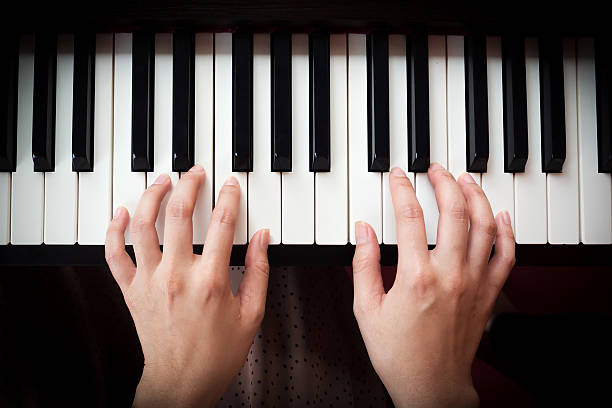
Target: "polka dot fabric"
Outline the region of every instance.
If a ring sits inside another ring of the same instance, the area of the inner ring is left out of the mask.
[[[343,268],[271,268],[265,316],[260,329],[249,352],[246,362],[219,403],[219,407],[381,407],[387,405],[386,391],[371,365],[352,312],[352,281]],[[231,267],[230,274],[232,287],[235,292],[244,271],[243,267]]]

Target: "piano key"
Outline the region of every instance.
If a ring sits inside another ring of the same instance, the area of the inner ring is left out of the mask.
[[[408,37],[407,44],[408,111],[408,169],[412,172],[427,172],[430,162],[429,96],[428,61],[428,35],[417,33]]]
[[[274,171],[290,172],[292,168],[291,157],[292,144],[291,131],[291,34],[286,31],[278,31],[271,34],[271,60],[272,102],[272,157],[271,170]]]
[[[11,202],[11,173],[7,172],[1,172],[0,175],[0,245],[7,245],[10,241],[10,224]]]
[[[528,142],[525,73],[525,54],[524,41],[523,37],[503,36],[502,41],[502,56],[503,66],[502,70],[503,80],[503,106],[505,171],[515,173],[524,171],[528,156]]]
[[[429,91],[430,149],[430,158],[432,162],[436,162],[447,168],[447,107],[446,100],[447,96],[446,89],[446,36],[433,35],[428,38],[429,55],[428,60]],[[434,190],[426,173],[417,173],[415,177],[416,195],[423,210],[428,244],[436,244],[438,218],[439,214]]]
[[[174,170],[174,161],[173,150],[175,137],[170,137],[173,133],[173,87],[174,83],[173,68],[173,34],[167,33],[155,34],[155,66],[154,89],[154,137],[153,160],[155,164],[154,171],[146,174],[147,187],[154,183],[160,174],[168,174],[174,186],[179,178],[179,173]],[[164,238],[165,213],[168,200],[171,194],[169,192],[162,201],[156,223],[156,228],[160,244],[163,244]]]
[[[534,38],[526,38],[525,44],[526,89],[527,105],[528,149],[531,153],[531,156],[525,165],[524,172],[515,174],[514,178],[515,210],[515,239],[518,244],[543,244],[547,243],[546,200],[546,174],[542,172],[541,133],[540,108],[540,91],[539,74],[538,41]]]
[[[141,31],[131,34],[132,42],[129,51],[126,44],[122,43],[127,37],[121,34],[122,59],[126,65],[129,58],[131,69],[131,121],[131,172],[152,172],[155,164],[153,156],[154,152],[153,142],[154,136],[154,99],[155,51],[155,36],[152,32]],[[122,89],[118,92],[127,92]]]
[[[576,40],[563,40],[563,60],[564,110],[567,151],[562,173],[547,173],[547,208],[548,242],[552,244],[578,244],[580,240],[579,235],[578,152],[577,130],[576,59]]]
[[[17,138],[17,157],[16,168],[11,177],[12,186],[11,191],[11,231],[10,236],[12,244],[23,244],[35,245],[43,243],[44,183],[44,173],[34,171],[32,164],[32,155],[33,102],[34,96],[33,88],[34,80],[34,36],[22,36],[20,44],[19,58],[18,89]]]
[[[390,159],[389,146],[389,50],[388,33],[380,31],[375,31],[367,35],[367,48],[368,112],[368,165],[369,171],[388,172]]]
[[[94,86],[95,90],[94,135],[94,144],[93,171],[79,173],[78,200],[78,244],[90,244],[99,245],[104,244],[107,226],[112,214],[112,183],[113,109],[113,34],[96,34],[96,41],[95,82]]]
[[[234,239],[234,244],[245,244],[247,240],[247,173],[233,171],[233,163],[229,159],[233,154],[232,131],[232,41],[232,33],[217,33],[215,37],[214,86],[214,147],[214,181],[215,185],[213,197],[217,197],[226,179],[231,175],[237,179],[241,187],[240,209],[236,224]]]
[[[32,156],[35,171],[40,172],[54,171],[55,163],[55,113],[57,54],[57,36],[49,34],[36,35],[34,61],[34,88],[32,142]]]
[[[292,91],[292,136],[293,140],[292,159],[292,172],[282,173],[282,218],[281,223],[283,244],[314,244],[314,208],[315,204],[314,189],[314,174],[309,170],[310,156],[305,153],[309,151],[309,57],[308,34],[292,34],[292,59],[291,63]]]
[[[0,172],[15,172],[16,160],[17,134],[17,101],[19,53],[19,40],[17,35],[6,36],[4,41],[5,59],[2,65],[0,63]]]
[[[577,83],[578,117],[578,148],[579,156],[580,224],[581,242],[585,244],[612,244],[612,187],[611,174],[598,173],[597,130],[596,82],[594,51],[594,41],[589,38],[580,38],[577,43]]]
[[[513,184],[514,174],[505,172],[504,157],[503,96],[502,91],[503,85],[501,42],[500,37],[487,37],[486,41],[487,53],[487,85],[488,113],[489,157],[487,171],[482,174],[481,183],[483,190],[488,198],[494,215],[505,209],[509,212],[511,221],[514,227],[514,188]]]
[[[232,55],[233,94],[232,127],[232,171],[237,172],[251,172],[253,168],[253,163],[252,159],[253,151],[252,141],[253,133],[253,121],[252,110],[253,96],[252,92],[253,80],[253,37],[251,32],[238,32],[233,34]]]
[[[456,179],[464,172],[468,171],[467,160],[470,143],[467,142],[466,119],[466,113],[465,58],[464,45],[465,41],[463,36],[447,36],[447,84],[448,156],[448,169]],[[472,175],[478,185],[480,183],[480,174],[476,173]],[[480,77],[479,81],[484,81],[484,77]],[[488,140],[488,134],[485,135]],[[486,160],[484,163],[486,169]]]
[[[320,245],[345,245],[348,241],[348,183],[347,166],[348,162],[347,151],[347,49],[346,45],[347,39],[346,34],[332,34],[330,38],[330,151],[330,172],[315,172],[315,242]]]
[[[482,35],[467,35],[464,43],[465,57],[465,96],[467,139],[467,171],[474,173],[483,173],[487,171],[487,165],[489,154],[487,83],[487,70],[486,37]]]
[[[95,75],[95,65],[96,35],[91,33],[76,33],[74,41],[74,64],[72,126],[72,168],[74,172],[93,171],[93,149],[94,145],[93,136],[94,131],[95,91],[94,87]]]
[[[176,31],[173,36],[173,79],[172,102],[172,172],[187,172],[194,164],[194,50],[195,37],[193,33],[184,31]]]
[[[133,98],[133,91],[144,91],[144,94],[153,94],[153,89],[142,89],[141,85],[146,85],[153,80],[148,78],[146,83],[137,85],[133,82],[142,80],[135,74],[142,68],[133,68],[137,61],[135,57],[144,50],[136,51],[137,46],[143,47],[143,40],[134,38],[139,34],[117,33],[115,37],[114,73],[113,136],[113,160],[112,207],[114,211],[120,205],[126,208],[132,217],[146,185],[146,174],[140,170],[133,171],[136,164],[139,169],[146,168],[147,164],[153,164],[153,157],[149,152],[149,147],[145,146],[150,143],[151,153],[153,149],[152,141],[148,141],[148,128],[152,127],[153,123],[149,124],[146,116],[140,116],[141,122],[137,124],[133,122],[133,113],[143,113],[137,109],[134,109],[133,104],[141,103],[149,105],[148,96],[143,101],[139,97]],[[125,234],[126,244],[131,244],[130,227],[128,224]],[[153,117],[152,106],[147,108],[147,116]],[[134,148],[134,143],[143,142],[144,148]],[[153,66],[153,61],[143,61],[149,68]],[[141,75],[148,75],[153,73],[147,68]],[[134,137],[133,131],[141,132],[140,136]],[[140,152],[140,157],[134,152]]]
[[[542,171],[548,173],[562,171],[566,155],[566,148],[564,96],[563,58],[562,43],[560,38],[541,37],[538,45],[539,53],[539,64],[540,98],[541,105],[540,109],[542,138],[541,142],[542,160]]]
[[[401,167],[414,185],[414,173],[407,171],[408,158],[407,147],[408,142],[407,95],[406,38],[401,35],[389,35],[389,120],[390,142],[390,167]],[[389,184],[389,173],[384,173],[382,182],[383,198],[383,243],[388,244],[397,244],[395,214]]]
[[[281,174],[277,172],[271,172],[269,167],[271,162],[270,137],[272,133],[271,108],[271,75],[270,34],[255,34],[253,38],[253,76],[258,79],[253,84],[253,171],[248,174],[248,228],[249,240],[260,229],[266,228],[270,230],[269,244],[279,244],[281,240]]]
[[[598,38],[595,42],[595,55],[596,73],[597,95],[597,130],[598,152],[598,171],[601,173],[612,173],[612,125],[611,121],[612,111],[612,80],[611,76],[612,64],[612,57],[610,54],[609,39]]]
[[[309,100],[310,108],[310,143],[309,147],[310,159],[310,171],[315,172],[325,172],[330,171],[330,68],[329,33],[322,31],[315,31],[310,34],[309,41],[309,74],[310,96]]]
[[[382,223],[382,194],[381,181],[382,177],[379,172],[368,172],[368,148],[366,143],[367,137],[367,63],[366,36],[361,34],[349,34],[348,39],[348,97],[350,102],[348,106],[349,177],[349,236],[351,244],[355,244],[355,222],[362,221],[369,223],[373,228],[380,244],[383,236]]]
[[[56,139],[55,172],[49,172],[45,175],[44,222],[44,243],[49,244],[75,244],[77,237],[77,173],[72,171],[72,158],[71,149],[72,141],[73,95],[74,53],[75,40],[73,35],[59,35],[57,49],[57,77],[55,133]]]
[[[195,38],[195,131],[194,152],[195,162],[205,168],[205,180],[199,191],[193,217],[193,241],[196,245],[204,243],[212,211],[214,198],[213,193],[214,164],[213,159],[213,85],[214,39],[212,33],[197,33]]]

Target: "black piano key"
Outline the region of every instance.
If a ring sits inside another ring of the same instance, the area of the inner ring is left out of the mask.
[[[329,33],[322,31],[313,31],[309,37],[310,111],[310,129],[309,160],[311,172],[330,172],[330,161],[330,56]]]
[[[95,34],[87,33],[76,33],[74,40],[74,66],[73,89],[73,113],[72,136],[72,170],[80,172],[93,172],[93,159],[94,143],[93,136],[94,128],[95,74],[95,61],[96,39]]]
[[[131,171],[136,172],[149,172],[154,170],[154,71],[155,49],[155,37],[153,33],[143,31],[134,33],[132,39],[132,124],[131,157]]]
[[[33,116],[32,141],[32,155],[35,172],[54,172],[55,158],[55,120],[57,53],[57,35],[45,33],[35,37],[34,73]]]
[[[233,123],[232,130],[232,170],[235,172],[251,172],[253,168],[253,144],[252,140],[253,132],[253,118],[252,113],[253,93],[252,89],[253,77],[253,37],[251,32],[235,32],[232,37],[232,61],[233,93],[233,113],[232,117]]]
[[[16,168],[17,108],[17,89],[18,73],[19,51],[19,37],[16,35],[12,35],[5,38],[3,47],[5,58],[2,64],[0,64],[0,172],[14,172]]]
[[[467,35],[464,41],[465,63],[465,95],[467,139],[466,148],[466,171],[478,173],[486,172],[489,153],[488,112],[487,67],[486,54],[486,37],[482,35]]]
[[[195,91],[195,34],[191,32],[180,31],[173,34],[173,118],[172,152],[173,172],[187,172],[194,164],[194,133],[195,123],[194,119]]]
[[[528,156],[527,104],[526,99],[526,79],[524,38],[516,36],[502,36],[502,45],[503,109],[504,142],[504,164],[505,172],[509,173],[524,172]]]
[[[271,39],[271,68],[272,90],[271,100],[272,106],[271,119],[272,117],[271,168],[272,172],[290,172],[292,168],[292,95],[291,56],[291,34],[286,31],[277,31],[272,34]]]
[[[428,39],[426,34],[417,33],[407,37],[407,91],[408,99],[407,103],[408,115],[408,170],[412,172],[427,172],[430,163],[430,151],[429,104],[428,63]]]
[[[612,173],[612,125],[611,121],[612,109],[612,80],[611,76],[612,64],[611,47],[608,39],[601,38],[597,38],[595,42],[596,85],[597,111],[597,136],[598,158],[598,172],[603,173]]]
[[[540,93],[541,135],[542,172],[549,173],[561,173],[566,156],[565,108],[564,95],[563,52],[561,38],[541,37],[539,41],[539,71]]]
[[[366,43],[367,51],[367,68],[368,138],[368,172],[389,172],[390,163],[389,140],[389,62],[388,33],[381,31],[375,31],[367,35]]]

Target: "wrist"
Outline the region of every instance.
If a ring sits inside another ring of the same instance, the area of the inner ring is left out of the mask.
[[[471,382],[469,385],[444,387],[437,386],[425,386],[421,387],[410,386],[395,390],[388,390],[391,397],[396,407],[401,408],[475,408],[479,406],[479,397]]]
[[[145,367],[141,379],[136,389],[133,405],[136,408],[177,407],[214,407],[217,401],[207,397],[206,395],[200,395],[195,392],[195,388],[177,379],[172,381],[168,375],[158,375],[149,370]]]

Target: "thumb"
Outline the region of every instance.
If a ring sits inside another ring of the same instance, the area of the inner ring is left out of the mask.
[[[245,262],[245,272],[241,283],[238,290],[238,296],[240,300],[241,315],[246,317],[252,323],[259,325],[264,315],[267,291],[269,272],[269,266],[267,252],[269,237],[269,230],[258,230],[251,240],[248,247]]]
[[[378,307],[384,294],[384,288],[381,274],[380,259],[380,250],[375,232],[370,225],[364,222],[357,222],[355,225],[355,234],[356,248],[353,260],[354,302],[354,309],[356,316],[360,313],[369,311]]]

